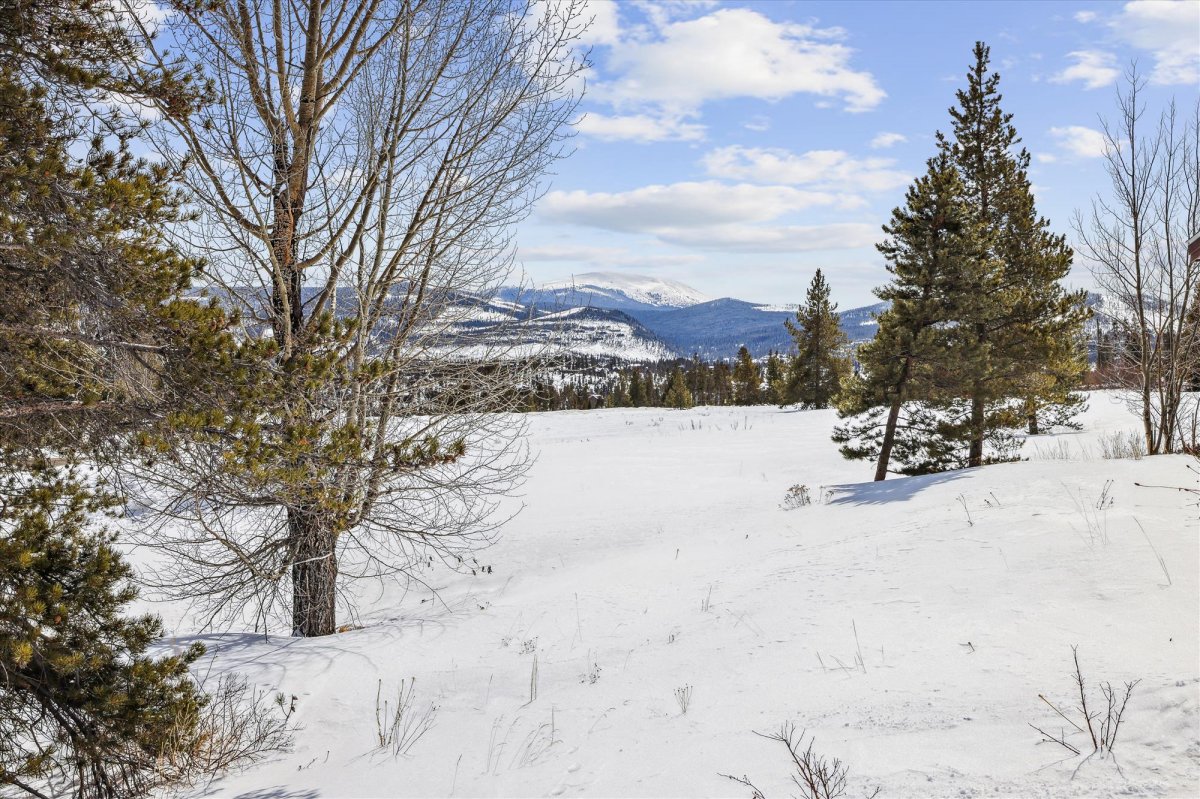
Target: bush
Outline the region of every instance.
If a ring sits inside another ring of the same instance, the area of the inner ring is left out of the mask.
[[[780,742],[786,747],[794,770],[792,781],[801,792],[802,799],[836,799],[845,795],[849,768],[838,758],[830,760],[814,751],[814,740],[802,730],[798,735],[794,724],[787,722],[781,728],[779,732],[771,734],[755,733],[761,737]],[[723,774],[726,778],[752,789],[752,799],[766,799],[765,794],[747,778]],[[878,787],[869,797],[874,798],[879,792]]]
[[[1144,438],[1140,434],[1130,431],[1102,434],[1098,437],[1101,448],[1101,454],[1104,459],[1128,459],[1141,460],[1146,450]]]
[[[811,497],[807,485],[797,484],[790,487],[785,494],[784,500],[781,507],[786,510],[790,510],[811,505]]]
[[[1119,691],[1107,682],[1100,685],[1103,711],[1089,706],[1087,689],[1078,658],[1077,647],[1073,646],[1074,673],[1073,678],[1078,695],[1068,714],[1040,693],[1039,698],[1075,730],[1069,734],[1064,727],[1057,736],[1035,725],[1029,725],[1043,736],[1042,741],[1057,744],[1077,755],[1090,744],[1092,754],[1111,752],[1115,745],[1126,707],[1133,690],[1140,680],[1124,683],[1123,691]]]

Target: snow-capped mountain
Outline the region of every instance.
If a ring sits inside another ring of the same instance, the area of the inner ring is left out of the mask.
[[[447,297],[446,346],[460,357],[495,357],[536,355],[596,357],[642,363],[690,357],[695,353],[706,359],[731,359],[744,344],[755,358],[765,357],[769,351],[788,352],[794,344],[783,323],[795,315],[795,305],[753,303],[733,298],[707,299],[698,291],[677,281],[610,273],[592,273],[578,276],[574,282],[551,283],[533,292],[506,287],[490,298],[458,293]],[[841,324],[852,344],[871,339],[877,328],[875,316],[887,308],[884,302],[840,311]],[[1113,325],[1111,306],[1101,295],[1090,294],[1087,301],[1097,314],[1087,330],[1094,358],[1096,330],[1108,331]],[[349,294],[337,304],[338,313],[353,313],[354,301]]]
[[[654,277],[606,272],[581,273],[570,279],[547,283],[538,288],[522,290],[511,288],[503,289],[500,296],[506,300],[558,310],[575,307],[612,308],[623,310],[639,310],[688,307],[709,301],[710,298],[693,288],[677,281]]]
[[[795,305],[757,304],[734,298],[711,299],[698,290],[679,282],[655,277],[608,272],[579,274],[570,280],[551,282],[534,289],[503,288],[497,295],[499,299],[543,311],[559,312],[575,308],[619,310],[643,327],[647,335],[657,339],[671,351],[670,357],[686,357],[697,354],[705,358],[730,358],[745,344],[755,357],[764,357],[769,350],[787,351],[793,343],[784,326],[785,319],[794,318]],[[843,311],[843,326],[853,342],[869,339],[876,331],[872,315],[883,308],[880,304]],[[641,354],[631,350],[625,358],[638,361]],[[613,341],[619,339],[614,330]]]

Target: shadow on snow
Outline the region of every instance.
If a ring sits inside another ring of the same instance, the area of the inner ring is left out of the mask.
[[[872,482],[836,485],[827,487],[834,492],[834,497],[827,503],[833,505],[867,505],[906,501],[921,491],[931,486],[954,481],[969,476],[971,470],[964,469],[928,475],[894,478],[879,482]]]

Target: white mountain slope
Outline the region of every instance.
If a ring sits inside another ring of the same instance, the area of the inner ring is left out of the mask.
[[[452,343],[447,350],[450,355],[459,358],[513,358],[571,356],[610,358],[641,363],[660,361],[678,357],[677,353],[638,322],[618,309],[574,307],[558,312],[539,312],[531,316],[527,311],[507,317],[494,311],[481,311],[453,327]]]
[[[650,306],[681,308],[706,302],[711,299],[697,290],[680,282],[662,278],[607,272],[593,272],[575,275],[570,279],[547,283],[540,288],[546,292],[572,292],[585,296],[590,294],[608,297],[623,295],[630,300]]]

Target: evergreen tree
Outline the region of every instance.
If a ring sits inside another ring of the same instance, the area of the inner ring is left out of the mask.
[[[694,403],[693,396],[687,385],[687,381],[681,368],[676,367],[671,373],[668,379],[662,405],[666,407],[681,409],[693,407]]]
[[[1088,406],[1085,397],[1076,391],[1088,373],[1088,343],[1082,325],[1074,341],[1067,339],[1048,349],[1048,360],[1041,370],[1026,375],[1021,382],[1023,401],[1022,411],[1026,424],[1026,430],[1029,435],[1038,435],[1057,427],[1078,429],[1082,426],[1074,418]]]
[[[837,393],[842,379],[850,370],[850,361],[845,352],[849,341],[840,327],[836,304],[830,301],[830,288],[819,268],[809,287],[805,303],[797,310],[796,323],[788,319],[785,324],[796,345],[797,353],[792,362],[785,401],[789,403],[798,402],[809,408],[827,408]]]
[[[190,746],[204,701],[187,669],[204,651],[198,643],[179,655],[156,658],[147,655],[147,648],[164,634],[157,617],[126,615],[127,607],[135,598],[130,569],[113,546],[113,535],[90,529],[88,517],[112,503],[93,495],[73,476],[42,468],[30,474],[7,477],[0,495],[0,639],[0,784],[11,784],[34,796],[70,794],[85,797],[138,796],[161,781],[161,757]]]
[[[59,107],[87,101],[98,85],[133,91],[115,76],[116,62],[129,51],[118,28],[104,15],[113,11],[109,3],[57,0],[43,3],[5,4],[0,12],[0,298],[0,446],[22,446],[36,452],[49,445],[64,451],[99,445],[112,432],[136,426],[157,415],[178,386],[164,382],[163,362],[204,351],[188,337],[197,329],[225,323],[219,312],[181,297],[198,265],[166,244],[163,228],[180,219],[180,202],[169,171],[133,157],[131,148],[138,129],[109,116],[102,123],[116,133],[107,140],[89,135],[86,110]],[[184,383],[192,383],[202,368],[175,371]],[[63,45],[74,42],[82,54]]]
[[[784,361],[775,350],[769,352],[765,368],[766,398],[769,403],[782,406],[786,404],[787,388],[787,376]]]
[[[635,368],[630,371],[630,398],[632,407],[642,407],[645,403],[645,394],[639,370]]]
[[[734,392],[732,371],[728,363],[723,360],[714,364],[712,373],[713,387],[713,404],[722,405],[732,404],[734,400]]]
[[[747,347],[743,345],[738,352],[735,365],[732,373],[733,395],[733,405],[750,405],[759,404],[762,400],[762,378],[759,368],[753,359]]]
[[[609,395],[609,407],[628,407],[632,404],[630,396],[629,382],[625,374],[621,373],[614,388]]]
[[[991,428],[1013,425],[1015,415],[1007,401],[1010,397],[1022,397],[1028,407],[1050,402],[1061,393],[1061,384],[1029,379],[1033,374],[1062,370],[1054,365],[1065,358],[1063,347],[1073,347],[1088,313],[1084,305],[1085,292],[1067,293],[1059,282],[1068,274],[1073,256],[1063,236],[1052,233],[1048,221],[1037,214],[1028,176],[1029,152],[1022,148],[1010,114],[1000,109],[999,74],[989,72],[990,49],[980,41],[975,47],[967,88],[957,92],[957,106],[950,109],[953,125],[953,140],[938,134],[939,147],[959,171],[967,200],[989,246],[988,268],[965,270],[959,295],[975,301],[959,308],[960,368],[971,409],[961,434],[968,448],[968,466],[982,465],[984,442]]]
[[[944,153],[928,161],[928,171],[908,189],[905,207],[895,209],[884,231],[889,238],[877,246],[893,279],[874,293],[890,307],[879,316],[876,336],[857,350],[861,374],[845,379],[845,390],[839,402],[839,415],[856,417],[835,430],[834,438],[847,458],[876,458],[875,480],[885,480],[894,454],[902,473],[918,473],[948,468],[954,455],[953,432],[936,412],[914,401],[947,400],[956,396],[957,355],[952,328],[946,325],[960,315],[960,306],[973,303],[973,299],[959,295],[963,275],[986,264],[986,246],[956,171]],[[905,439],[896,450],[898,433]],[[907,418],[901,417],[908,402]]]
[[[172,249],[163,229],[182,218],[171,173],[131,155],[142,124],[106,104],[109,92],[186,107],[196,99],[177,74],[145,72],[130,79],[123,67],[138,53],[121,23],[120,7],[105,0],[17,0],[0,5],[0,718],[0,782],[32,795],[127,796],[143,792],[165,777],[163,762],[184,755],[204,701],[186,670],[203,649],[156,660],[146,650],[163,632],[157,619],[124,615],[133,597],[130,570],[114,548],[111,534],[95,531],[91,518],[114,503],[74,478],[70,466],[95,455],[121,457],[121,448],[205,381],[228,322],[220,311],[182,296],[198,264]]]

